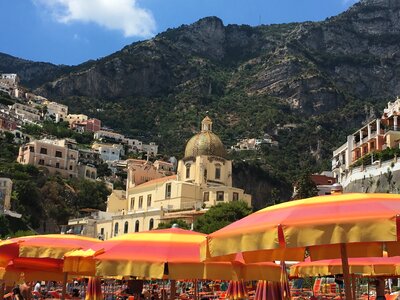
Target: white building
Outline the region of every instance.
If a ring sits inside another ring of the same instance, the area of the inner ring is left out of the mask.
[[[99,153],[102,160],[106,162],[118,161],[123,153],[123,145],[117,144],[94,143],[92,146],[92,149],[97,150]]]
[[[65,121],[68,114],[68,106],[54,102],[50,102],[49,101],[45,102],[45,104],[47,107],[47,115],[55,120],[55,122]]]

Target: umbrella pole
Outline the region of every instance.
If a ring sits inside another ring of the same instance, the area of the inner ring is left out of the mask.
[[[65,300],[66,294],[66,287],[68,276],[68,272],[64,272],[63,274],[64,274],[63,280],[62,291],[62,295],[61,299],[64,300]]]
[[[341,252],[341,256],[343,273],[344,280],[345,298],[347,300],[352,300],[351,279],[350,281],[349,269],[348,258],[347,253],[346,244],[342,243],[340,245]]]
[[[3,299],[4,298],[5,282],[2,280],[0,280],[0,299]]]
[[[170,280],[170,299],[173,300],[176,298],[176,280]]]
[[[370,283],[368,278],[367,284],[367,288],[368,300],[370,299]]]
[[[352,293],[353,299],[357,299],[356,296],[356,279],[354,274],[351,275],[352,285]]]
[[[196,278],[194,281],[194,299],[197,300],[198,298],[198,283]]]

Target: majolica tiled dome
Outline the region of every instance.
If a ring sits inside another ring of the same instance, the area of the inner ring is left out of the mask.
[[[185,157],[194,157],[203,155],[212,156],[216,156],[226,158],[227,153],[223,144],[218,136],[212,132],[212,122],[209,117],[205,117],[202,122],[202,130],[197,134],[190,139],[187,144],[185,150]]]

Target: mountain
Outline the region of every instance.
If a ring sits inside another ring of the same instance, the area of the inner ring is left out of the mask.
[[[21,83],[25,86],[32,88],[38,87],[55,78],[59,76],[64,72],[68,72],[71,68],[67,66],[58,66],[50,63],[40,62],[36,62],[14,57],[10,55],[4,53],[0,53],[0,73],[17,73],[21,79]]]
[[[208,17],[191,24],[168,30],[147,41],[134,43],[109,56],[72,67],[43,64],[43,69],[34,63],[14,63],[23,71],[20,75],[26,84],[40,94],[69,104],[73,113],[80,111],[102,119],[105,124],[130,135],[160,143],[166,153],[181,155],[184,143],[198,128],[201,118],[208,112],[215,122],[214,128],[226,145],[234,145],[239,138],[262,136],[265,132],[271,134],[279,143],[279,147],[266,147],[255,157],[263,170],[273,177],[289,183],[305,170],[317,171],[330,168],[329,160],[333,149],[345,142],[345,137],[364,122],[380,114],[387,101],[393,100],[400,92],[399,74],[400,70],[400,2],[396,0],[362,0],[347,11],[324,21],[257,26],[225,25],[217,17]],[[233,157],[239,161],[247,159],[245,154],[238,154]]]

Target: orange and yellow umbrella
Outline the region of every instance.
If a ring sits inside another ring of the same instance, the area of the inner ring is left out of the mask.
[[[400,276],[400,257],[368,257],[364,258],[350,258],[348,262],[349,266],[349,272],[352,274],[358,274],[362,276]],[[303,262],[293,265],[290,269],[290,275],[294,277],[325,276],[328,276],[338,274],[343,274],[342,263],[341,259],[331,259],[329,260],[309,261]]]
[[[80,236],[55,234],[56,235],[45,235],[29,236],[0,241],[0,266],[3,271],[4,278],[9,276],[10,274],[14,274],[13,277],[20,277],[27,281],[36,280],[63,280],[63,260],[64,254],[71,250],[90,247],[93,244],[101,242],[100,240]]]
[[[384,242],[390,255],[399,253],[400,249],[395,242],[399,241],[400,231],[398,227],[400,210],[400,195],[384,194],[345,194],[322,196],[288,202],[268,207],[256,212],[209,235],[206,249],[203,248],[203,256],[209,258],[221,256],[228,257],[233,254],[242,252],[246,261],[254,262],[279,259],[304,260],[304,251],[307,247],[312,259],[327,258],[336,258],[340,257],[341,244],[346,243],[349,257],[381,256]]]
[[[202,256],[208,258],[223,256],[229,259],[236,253],[242,252],[245,260],[254,262],[276,260],[303,260],[306,248],[313,260],[342,257],[345,263],[348,257],[382,256],[384,245],[391,256],[399,253],[400,249],[398,242],[400,234],[400,195],[386,194],[338,194],[326,196],[321,196],[279,204],[258,211],[209,235],[206,245],[202,250]],[[346,296],[351,300],[350,289],[350,284],[346,284]],[[346,282],[348,280],[347,272],[344,272]]]
[[[64,272],[92,276],[134,276],[142,278],[149,278],[160,279],[164,278],[175,279],[222,279],[229,280],[233,278],[238,279],[256,279],[260,276],[269,280],[279,280],[280,272],[280,267],[272,263],[252,264],[246,268],[241,261],[229,262],[211,262],[203,263],[200,258],[200,246],[205,240],[207,235],[177,228],[128,234],[104,242],[86,250],[73,251],[66,254],[64,264]]]

